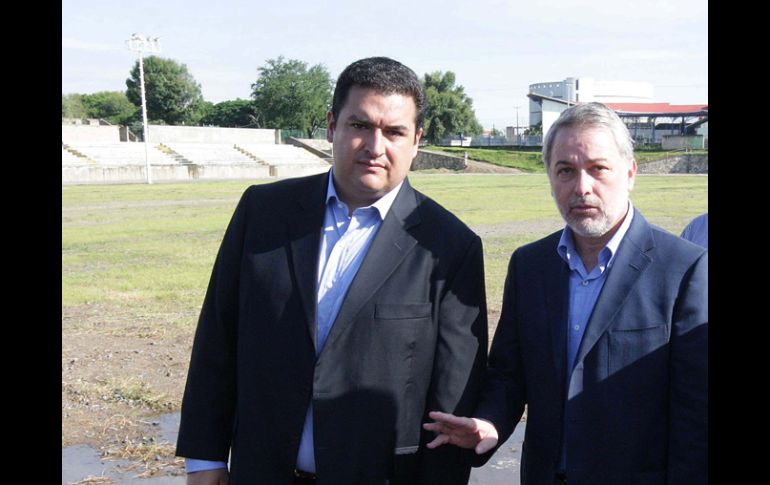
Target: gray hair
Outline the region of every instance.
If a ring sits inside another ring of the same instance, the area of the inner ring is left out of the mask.
[[[604,104],[597,102],[591,102],[573,106],[561,113],[559,117],[550,128],[545,138],[543,145],[542,159],[547,171],[550,165],[550,157],[556,135],[561,128],[577,126],[582,127],[595,127],[607,129],[613,137],[621,157],[629,163],[634,159],[632,138],[625,124],[615,112]]]

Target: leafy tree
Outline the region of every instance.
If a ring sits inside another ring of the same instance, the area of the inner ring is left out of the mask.
[[[62,118],[84,118],[87,116],[86,111],[81,94],[74,93],[72,94],[62,95]]]
[[[303,130],[311,138],[315,131],[326,124],[326,113],[331,103],[332,87],[332,80],[326,68],[321,63],[308,68],[305,62],[292,59],[286,60],[281,56],[268,60],[265,66],[259,68],[259,78],[252,85],[252,96],[258,117],[263,127]]]
[[[143,63],[144,69],[145,95],[147,106],[147,118],[154,123],[162,123],[171,125],[184,124],[196,124],[203,114],[202,106],[203,100],[200,86],[188,71],[185,64],[180,64],[173,60],[161,58],[156,56],[148,56]],[[139,76],[139,64],[137,60],[131,71],[130,76],[126,81],[127,89],[126,94],[129,100],[141,110],[141,92]]]
[[[494,137],[504,137],[504,134],[499,130],[493,127],[493,128],[490,133],[491,136]]]
[[[210,114],[214,108],[215,104],[211,102],[203,100],[201,100],[193,106],[191,110],[189,118],[190,122],[189,124],[200,125],[206,124],[202,120],[210,115]]]
[[[131,121],[135,120],[140,112],[138,108],[129,101],[125,93],[117,91],[111,92],[104,91],[91,94],[82,95],[82,102],[86,110],[87,117],[92,118],[101,118],[113,124],[120,125],[127,124]]]
[[[537,135],[542,136],[543,134],[542,121],[536,124],[531,126],[528,128],[524,130],[523,134],[526,136],[533,136]]]
[[[212,125],[222,127],[259,127],[258,124],[254,102],[250,100],[237,99],[221,102],[213,105],[206,115],[201,118],[201,123],[205,125]]]
[[[427,105],[424,127],[425,136],[428,141],[434,144],[449,136],[461,133],[465,135],[477,135],[482,133],[482,128],[476,118],[472,104],[472,99],[465,94],[463,86],[455,86],[455,74],[449,70],[445,73],[437,71],[425,74],[423,85],[426,93]]]

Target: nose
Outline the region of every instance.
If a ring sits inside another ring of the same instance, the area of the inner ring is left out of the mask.
[[[368,153],[373,159],[377,159],[384,154],[384,139],[382,131],[378,128],[374,128],[370,130],[370,131],[366,139],[366,149]]]
[[[592,192],[592,188],[593,180],[591,176],[584,170],[579,170],[576,177],[575,184],[575,190],[576,194],[581,196],[589,194]]]

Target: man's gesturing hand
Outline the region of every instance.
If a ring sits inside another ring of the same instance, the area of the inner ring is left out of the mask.
[[[475,418],[461,417],[442,412],[432,411],[428,415],[435,422],[422,424],[424,429],[438,433],[437,437],[426,446],[432,449],[448,443],[464,448],[475,448],[476,454],[482,454],[494,448],[498,441],[498,432],[492,424],[486,421]]]

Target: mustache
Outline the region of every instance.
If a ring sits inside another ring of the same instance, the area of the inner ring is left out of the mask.
[[[594,207],[601,207],[601,201],[598,197],[588,196],[583,196],[572,199],[569,203],[569,207],[572,208],[579,206],[586,206],[586,205]]]

